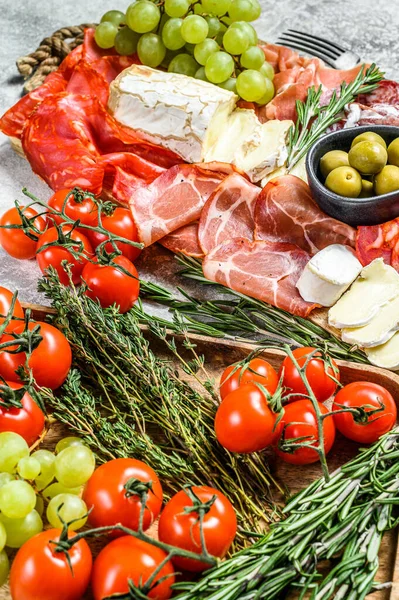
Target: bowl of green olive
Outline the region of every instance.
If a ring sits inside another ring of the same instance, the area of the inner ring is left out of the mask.
[[[306,166],[309,183],[313,197],[322,210],[332,217],[354,226],[363,225],[376,225],[393,219],[399,216],[399,127],[379,125],[380,126],[364,126],[345,129],[325,135],[314,144],[308,153],[306,160]]]

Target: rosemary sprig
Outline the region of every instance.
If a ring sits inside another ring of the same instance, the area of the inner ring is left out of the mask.
[[[359,93],[368,93],[375,90],[384,75],[374,63],[366,70],[361,68],[355,80],[348,84],[343,81],[338,94],[334,91],[328,105],[320,107],[320,100],[322,92],[321,85],[317,90],[313,87],[310,88],[305,102],[296,101],[297,123],[290,129],[288,141],[288,152],[287,167],[290,171],[308,151],[314,143],[328,128],[341,119],[341,114],[346,104],[353,102]]]

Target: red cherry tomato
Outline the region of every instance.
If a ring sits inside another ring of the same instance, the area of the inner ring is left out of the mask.
[[[91,226],[97,226],[98,222],[98,208],[96,203],[90,196],[86,196],[83,194],[79,196],[70,195],[65,204],[66,196],[73,190],[69,189],[63,189],[55,192],[48,202],[48,206],[53,209],[62,212],[63,208],[66,215],[71,219],[75,221],[79,220],[83,224]],[[51,214],[50,218],[59,225],[65,220],[63,218],[57,215]]]
[[[139,290],[140,286],[138,273],[133,263],[122,255],[113,258],[116,264],[121,266],[131,274],[130,276],[111,265],[101,265],[97,263],[87,263],[84,268],[82,274],[82,280],[88,285],[85,294],[94,300],[98,300],[103,308],[109,307],[115,304],[119,306],[119,312],[124,313],[131,309],[139,295]]]
[[[42,532],[29,539],[18,551],[12,564],[10,575],[10,586],[12,598],[16,600],[64,600],[81,600],[89,584],[92,565],[92,555],[87,542],[83,539],[79,540],[68,552],[70,565],[64,552],[57,552],[52,541],[58,541],[60,536],[60,529],[51,529]],[[68,531],[68,538],[75,536],[74,532]]]
[[[13,257],[19,259],[30,259],[35,257],[38,242],[31,239],[20,229],[4,228],[2,226],[19,225],[23,222],[17,210],[15,207],[10,209],[3,214],[0,219],[0,244],[7,253]],[[39,231],[43,232],[46,227],[46,218],[39,216],[34,221],[34,225]],[[23,211],[27,218],[31,218],[38,214],[33,208],[27,208]],[[32,228],[31,233],[37,235]]]
[[[11,291],[4,287],[0,287],[0,315],[7,316],[10,309],[13,295]],[[17,299],[15,303],[13,312],[13,316],[19,318],[24,318],[24,312],[22,307],[18,299]]]
[[[123,594],[128,592],[128,581],[131,580],[137,587],[145,585],[157,567],[163,562],[167,555],[164,551],[148,543],[130,536],[124,536],[114,540],[104,547],[95,560],[92,573],[92,588],[94,600],[103,600],[117,594]],[[173,565],[169,560],[157,574],[154,583],[163,579],[159,584],[152,588],[146,597],[156,600],[168,600],[172,595],[171,585],[175,582]]]
[[[128,458],[122,458],[109,461],[97,468],[86,485],[83,496],[89,510],[89,522],[94,527],[113,525],[119,523],[131,529],[138,530],[141,502],[137,495],[129,495],[124,486],[131,478],[144,482],[152,482],[151,489],[148,494],[144,513],[143,528],[147,529],[158,517],[162,507],[163,493],[159,479],[153,469],[139,460]]]
[[[337,385],[333,378],[339,381],[340,377],[338,367],[333,359],[332,362],[334,369],[326,365],[323,360],[320,353],[317,353],[309,362],[306,368],[306,376],[316,398],[319,402],[323,402],[332,396],[336,392]],[[288,355],[280,366],[279,376],[281,376],[284,368],[283,386],[289,389],[289,393],[307,394],[308,393],[297,369]],[[315,349],[310,347],[304,347],[293,350],[293,355],[298,363],[299,367],[303,367],[309,356]],[[296,397],[294,396],[289,400],[293,401],[301,399],[301,396]]]
[[[32,330],[36,325],[40,324],[40,334],[43,338],[39,345],[33,351],[29,360],[29,365],[32,371],[37,384],[42,387],[47,387],[54,390],[61,386],[64,382],[69,372],[72,362],[72,353],[69,343],[61,331],[49,324],[42,322],[29,322],[29,329]],[[18,367],[23,366],[26,360],[26,356],[24,352],[13,354],[5,350],[0,353],[0,375],[8,381],[13,381],[18,382],[21,380],[15,372]],[[24,323],[13,321],[13,331],[14,335],[24,332]],[[2,335],[1,342],[11,341],[14,339],[9,333]],[[15,346],[10,347],[11,351]]]
[[[228,395],[242,385],[248,383],[257,382],[263,385],[272,396],[275,392],[278,385],[278,375],[269,362],[261,358],[254,358],[244,368],[236,365],[232,365],[228,367],[223,371],[220,382],[220,393],[222,400]]]
[[[138,232],[130,210],[125,208],[117,207],[110,216],[102,216],[102,224],[105,229],[115,235],[139,243]],[[116,242],[117,246],[124,256],[133,262],[141,253],[141,249],[122,242]],[[96,249],[98,245],[106,240],[107,236],[101,233],[93,231],[87,231],[87,235],[94,249]],[[104,246],[107,252],[113,252],[113,245],[109,243]]]
[[[192,487],[192,490],[202,503],[208,502],[216,495],[216,500],[203,518],[203,531],[207,550],[212,556],[223,558],[228,551],[235,537],[237,530],[237,524],[235,512],[231,502],[219,491],[208,486]],[[199,516],[197,512],[184,512],[185,507],[193,507],[193,502],[186,490],[182,490],[172,497],[165,507],[161,514],[158,533],[159,539],[163,542],[189,551],[200,555],[202,550],[200,535]],[[195,572],[200,572],[210,567],[207,563],[177,556],[172,559],[176,568]]]
[[[255,384],[245,384],[229,394],[222,402],[218,408],[215,419],[215,433],[220,444],[231,452],[248,453],[259,451],[272,443],[276,437],[275,425],[277,416],[270,408],[267,400],[261,390]]]
[[[22,436],[26,441],[29,446],[33,444],[44,430],[45,418],[43,412],[27,391],[21,399],[22,408],[15,407],[11,406],[8,408],[4,406],[0,406],[0,432],[13,432]],[[22,389],[22,385],[11,381],[6,384],[14,390]],[[6,397],[0,388],[0,400],[5,401]],[[0,383],[0,386],[5,384]]]
[[[341,389],[336,396],[333,405],[333,410],[337,411],[343,408],[341,407],[352,408],[362,407],[366,413],[380,409],[369,417],[366,422],[356,422],[353,415],[349,412],[338,413],[333,415],[334,422],[338,430],[347,438],[360,443],[372,443],[378,440],[380,436],[386,433],[392,429],[396,422],[397,416],[397,408],[394,400],[391,394],[383,387],[377,384],[369,382],[352,382]]]
[[[314,439],[313,445],[317,446],[319,439],[316,415],[311,401],[306,399],[290,403],[284,407],[284,414],[281,421],[281,435],[280,439],[288,440],[306,436]],[[291,452],[286,452],[276,449],[278,456],[286,462],[293,464],[308,464],[316,462],[320,459],[317,452],[310,448],[299,448]],[[333,418],[329,416],[323,420],[324,450],[326,454],[330,451],[335,439],[335,428]],[[321,414],[326,414],[328,411],[324,405],[320,404],[319,406]]]

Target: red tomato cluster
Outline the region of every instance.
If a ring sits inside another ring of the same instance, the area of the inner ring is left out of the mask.
[[[0,244],[7,253],[18,259],[30,259],[35,257],[41,270],[44,274],[51,265],[58,273],[61,283],[68,285],[69,279],[61,261],[65,261],[71,265],[71,277],[75,285],[84,281],[87,287],[86,294],[93,299],[98,300],[103,308],[116,304],[122,313],[128,311],[137,300],[139,293],[139,281],[138,274],[133,262],[140,254],[140,249],[123,242],[115,242],[115,246],[123,253],[113,261],[124,269],[127,273],[111,265],[99,264],[94,256],[94,252],[98,246],[107,240],[106,234],[78,226],[74,228],[71,223],[66,223],[61,216],[56,214],[40,215],[30,207],[24,210],[24,216],[30,219],[36,217],[33,223],[36,231],[32,228],[29,232],[37,237],[37,241],[33,240],[20,229],[11,228],[15,225],[21,225],[22,220],[17,208],[9,209],[0,219]],[[75,197],[68,188],[57,192],[49,199],[48,206],[55,211],[63,212],[74,221],[90,227],[97,227],[99,215],[97,205],[91,196]],[[128,209],[118,207],[113,210],[112,214],[101,216],[101,222],[104,229],[117,236],[133,241],[138,243],[138,234],[136,226]],[[105,246],[105,250],[110,253],[116,249],[109,241]],[[73,255],[79,251],[79,258]]]

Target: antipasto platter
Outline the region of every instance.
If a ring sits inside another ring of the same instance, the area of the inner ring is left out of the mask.
[[[50,198],[35,198],[26,185],[19,201],[0,218],[0,245],[14,258],[36,259],[44,277],[37,283],[52,308],[21,305],[14,290],[0,289],[0,581],[6,583],[11,559],[10,583],[2,596],[14,600],[65,600],[121,598],[200,600],[279,598],[396,598],[399,429],[397,425],[399,350],[399,84],[385,79],[378,66],[361,64],[340,72],[282,46],[260,42],[253,26],[261,10],[257,0],[166,0],[160,3],[138,0],[122,11],[108,11],[97,26],[85,28],[82,40],[46,78],[0,118],[0,128],[31,167],[55,192]],[[168,320],[148,310],[148,306],[169,308]],[[190,279],[204,292],[191,294]]]

